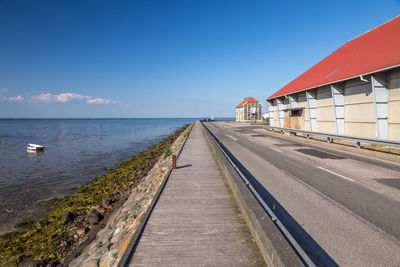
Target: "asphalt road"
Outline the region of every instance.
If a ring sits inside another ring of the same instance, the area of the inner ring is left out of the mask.
[[[259,127],[231,123],[211,122],[205,124],[243,166],[264,192],[264,196],[274,208],[277,215],[284,221],[299,243],[304,244],[316,260],[326,265],[355,266],[400,266],[400,165],[331,148],[316,146],[298,139],[289,138],[268,133]]]

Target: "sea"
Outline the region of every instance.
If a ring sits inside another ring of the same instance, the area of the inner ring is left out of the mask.
[[[132,119],[0,119],[0,234],[13,230],[15,225],[35,215],[43,209],[47,200],[71,194],[78,185],[86,184],[100,175],[106,173],[108,168],[114,169],[116,164],[129,160],[131,156],[146,150],[184,125],[193,122],[196,118],[165,118],[143,119],[136,118]],[[26,149],[28,143],[40,144],[45,146],[44,152],[33,152]]]

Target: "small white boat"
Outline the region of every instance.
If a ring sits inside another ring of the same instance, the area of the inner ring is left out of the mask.
[[[27,147],[28,150],[32,150],[36,151],[40,150],[44,150],[44,146],[42,145],[33,144],[29,143]]]

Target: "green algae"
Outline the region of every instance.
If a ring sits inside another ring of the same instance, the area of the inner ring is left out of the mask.
[[[171,135],[149,149],[136,155],[132,156],[131,160],[116,165],[116,169],[99,177],[88,184],[83,186],[77,186],[75,194],[59,199],[54,199],[48,203],[53,207],[44,214],[33,220],[25,222],[19,226],[18,230],[0,236],[0,266],[7,266],[17,265],[24,260],[44,260],[44,263],[51,263],[56,264],[62,262],[63,258],[69,254],[76,247],[73,238],[70,233],[70,228],[83,222],[86,214],[95,206],[101,206],[103,200],[112,198],[115,203],[130,192],[130,191],[137,183],[152,167],[161,155],[171,154],[170,146],[176,139],[188,126],[184,126]],[[75,214],[75,219],[67,223],[63,217],[68,212]],[[137,217],[136,213],[133,217]]]
[[[172,153],[169,147],[167,147],[167,149],[165,151],[164,155],[164,159],[171,155]]]

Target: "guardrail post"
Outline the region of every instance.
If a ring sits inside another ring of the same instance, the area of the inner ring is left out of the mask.
[[[357,148],[361,148],[361,142],[359,141],[357,141]]]
[[[310,135],[308,134],[306,135],[307,139],[310,139]]]
[[[327,142],[329,145],[332,141],[331,137],[327,137]]]

